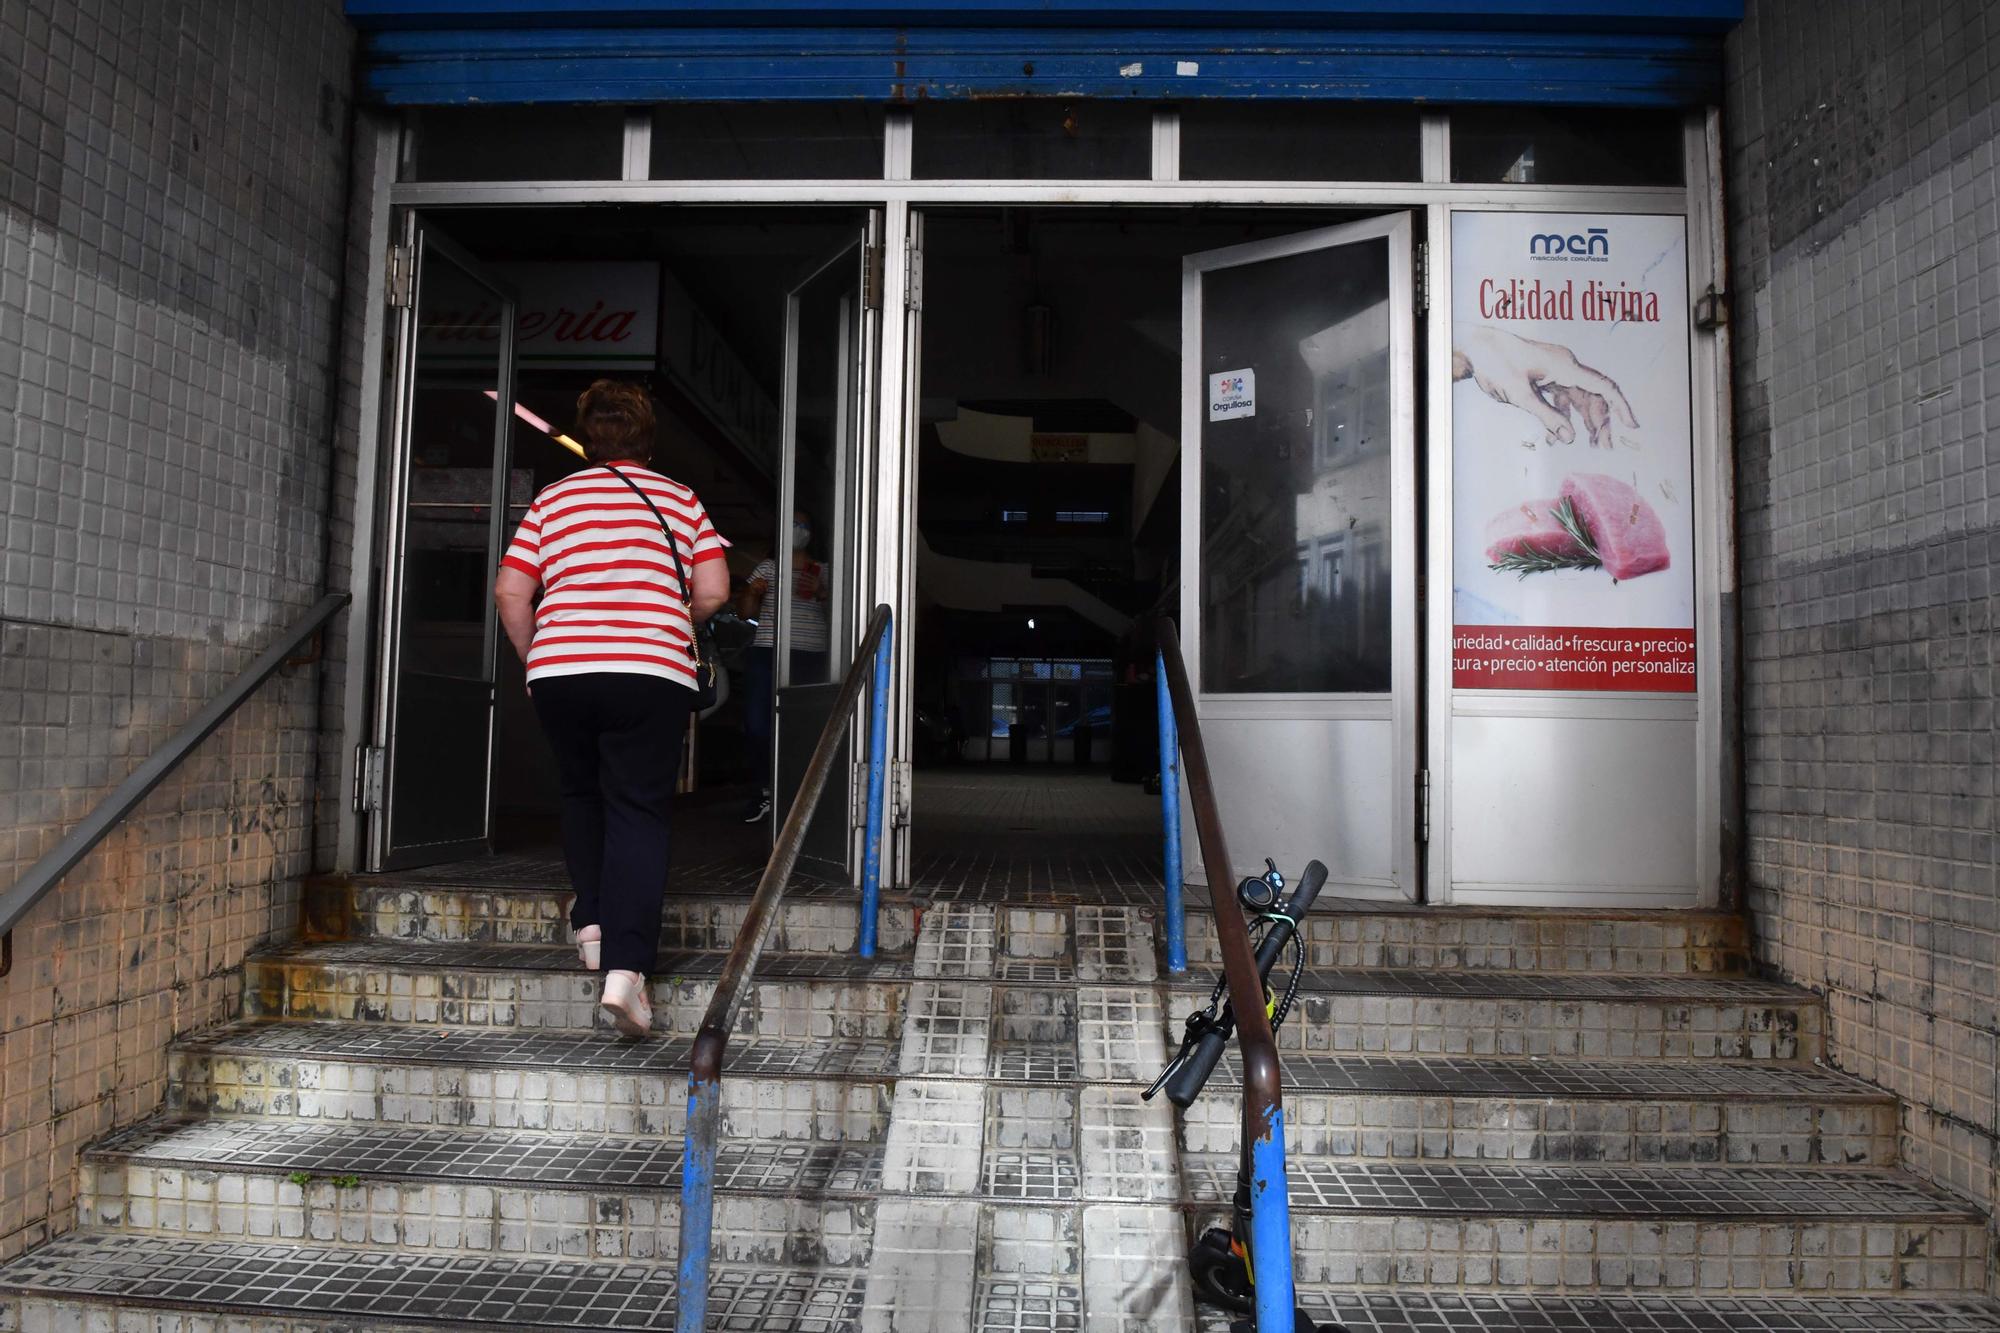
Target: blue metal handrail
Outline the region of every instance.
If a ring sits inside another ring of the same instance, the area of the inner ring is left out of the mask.
[[[0,897],[0,937],[5,934],[159,784],[290,658],[296,648],[318,631],[350,600],[347,593],[332,593],[325,596],[229,682],[217,696],[150,755]],[[0,953],[11,959],[11,942],[0,946]]]
[[[877,938],[886,757],[887,708],[893,640],[893,616],[888,605],[875,607],[761,877],[694,1042],[690,1062],[687,1123],[684,1138],[676,1333],[702,1333],[707,1308],[713,1211],[713,1188],[720,1124],[720,1092],[724,1055],[741,1001],[778,913],[807,831],[854,714],[864,680],[874,682],[870,714],[868,801],[859,947],[863,957],[874,955]]]
[[[1243,1066],[1242,1150],[1252,1198],[1251,1270],[1255,1276],[1255,1328],[1261,1333],[1293,1333],[1296,1314],[1279,1054],[1246,921],[1238,899],[1198,717],[1175,626],[1164,617],[1156,623],[1157,665],[1162,682],[1162,785],[1164,802],[1171,768],[1165,747],[1176,744],[1185,774],[1187,794],[1211,896],[1217,938]],[[1168,920],[1179,911],[1179,875],[1169,874]],[[1178,849],[1178,795],[1168,833]]]
[[[1188,967],[1184,908],[1179,765],[1179,743],[1172,698],[1163,654],[1156,651],[1156,689],[1160,790],[1164,844],[1164,900],[1168,970],[1176,976],[1184,974]]]

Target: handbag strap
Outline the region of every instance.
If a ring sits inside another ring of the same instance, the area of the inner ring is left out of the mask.
[[[672,529],[654,502],[639,485],[617,468],[606,465],[609,470],[629,487],[642,501],[653,514],[662,531],[674,563],[682,600],[689,613],[691,631],[694,627],[691,594],[686,568],[681,559]]]

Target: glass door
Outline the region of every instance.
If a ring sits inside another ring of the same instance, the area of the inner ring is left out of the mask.
[[[420,218],[411,219],[407,246],[412,298],[400,321],[381,664],[375,739],[380,790],[372,795],[371,862],[381,870],[427,864],[485,852],[489,846],[491,757],[499,635],[491,585],[502,552],[508,503],[528,500],[529,478],[509,479],[508,452],[513,396],[514,297],[499,281]]]
[[[774,827],[787,815],[833,705],[868,614],[870,544],[860,539],[873,508],[869,474],[876,314],[869,299],[871,266],[879,264],[879,220],[872,213],[849,244],[803,278],[787,295],[776,599]],[[842,763],[837,763],[809,828],[801,859],[821,872],[851,879],[856,868],[852,774],[865,734],[851,729]]]
[[[1181,630],[1236,875],[1258,872],[1269,855],[1290,875],[1315,856],[1332,868],[1331,890],[1348,896],[1415,899],[1417,883],[1414,345],[1410,217],[1400,214],[1188,256],[1184,264],[1182,532],[1189,572],[1181,587]],[[1188,818],[1185,865],[1202,872]]]

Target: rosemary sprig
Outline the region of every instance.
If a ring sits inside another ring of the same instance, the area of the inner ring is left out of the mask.
[[[1551,514],[1579,549],[1572,551],[1545,549],[1528,542],[1489,564],[1494,571],[1515,573],[1524,580],[1529,574],[1569,569],[1590,569],[1602,567],[1602,560],[1586,525],[1575,512],[1569,499],[1564,497]]]
[[[1602,562],[1593,536],[1580,517],[1574,510],[1570,498],[1563,497],[1551,514],[1570,537],[1589,558],[1589,567],[1599,566]]]

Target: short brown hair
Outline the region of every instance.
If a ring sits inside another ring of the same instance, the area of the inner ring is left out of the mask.
[[[589,462],[599,464],[617,461],[645,461],[654,454],[656,419],[649,393],[639,384],[605,378],[595,381],[578,397],[577,424]]]

